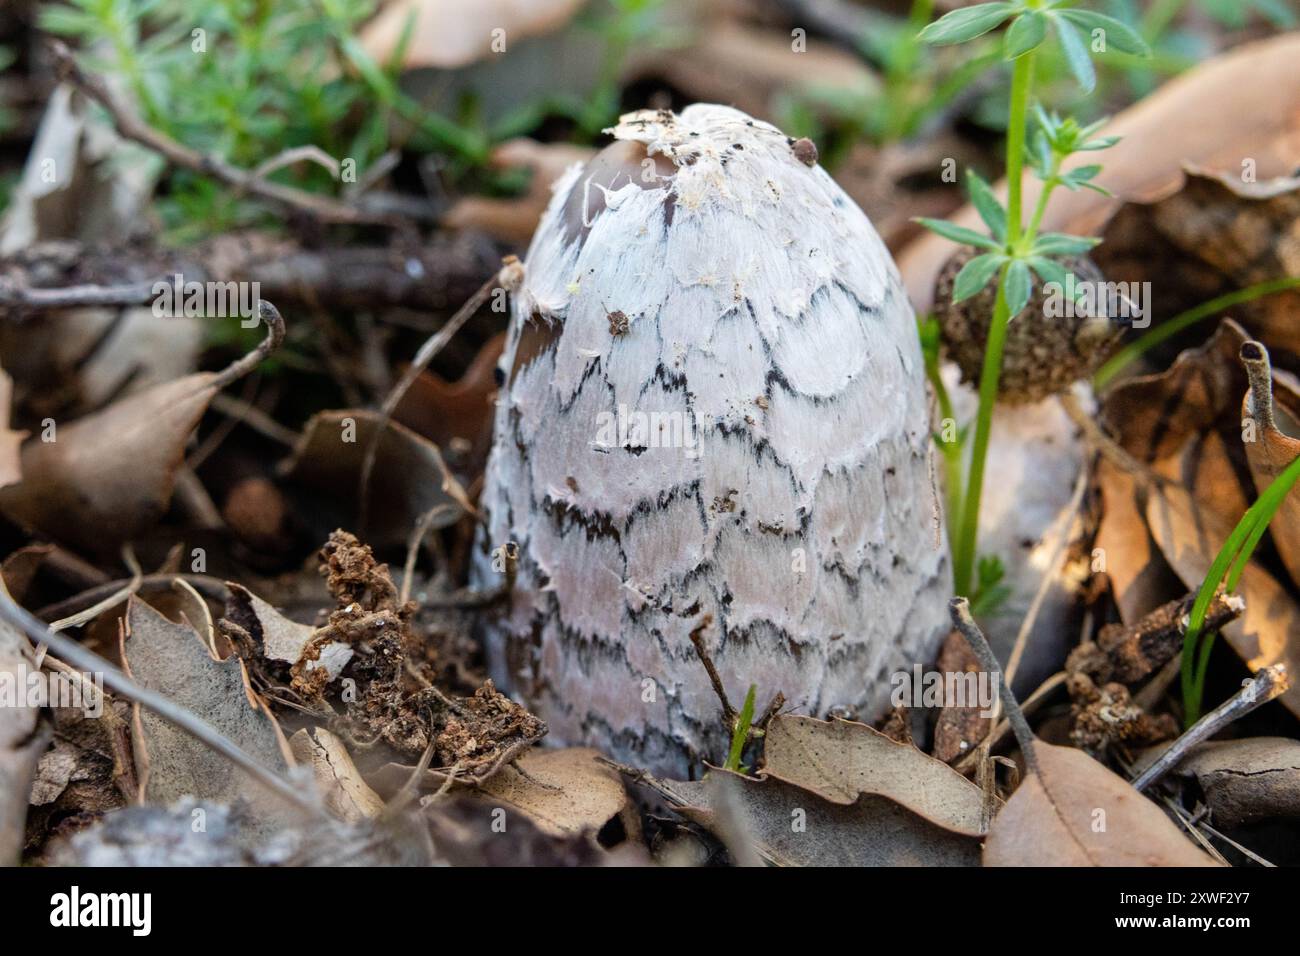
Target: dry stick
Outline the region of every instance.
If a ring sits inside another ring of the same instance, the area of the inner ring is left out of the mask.
[[[1275,664],[1262,669],[1252,678],[1243,681],[1242,689],[1226,702],[1203,717],[1168,747],[1132,784],[1135,789],[1142,791],[1158,780],[1177,765],[1193,747],[1228,725],[1285,692],[1290,687],[1290,679],[1284,664]]]
[[[404,605],[410,598],[411,582],[420,545],[432,521],[439,513],[452,510],[451,505],[443,503],[423,513],[418,519],[408,542],[408,548],[403,571],[403,581],[399,599],[399,603]]]
[[[265,299],[258,301],[260,319],[267,328],[266,338],[254,349],[241,358],[231,363],[226,369],[219,373],[208,383],[210,387],[218,390],[243,377],[254,369],[272,352],[276,350],[283,341],[286,332],[284,320],[274,305]]]
[[[1245,856],[1264,867],[1276,868],[1276,864],[1266,859],[1219,831],[1201,818],[1196,821],[1196,825],[1205,830],[1211,835],[1225,842],[1240,852]],[[1173,800],[1167,798],[1167,804],[1176,805]]]
[[[35,616],[40,619],[47,619],[57,615],[66,615],[101,600],[106,596],[113,595],[131,583],[135,579],[117,579],[100,584],[73,596],[39,609]],[[216,599],[224,598],[226,591],[225,583],[219,577],[203,574],[161,574],[143,575],[138,586],[139,590],[152,589],[160,587],[170,588],[176,579],[185,580],[206,596]]]
[[[1065,685],[1068,677],[1065,671],[1059,671],[1046,679],[1021,705],[1021,711],[1027,717],[1036,712],[1053,692]],[[969,752],[953,766],[961,774],[967,774],[980,760],[981,750],[977,749]],[[996,726],[986,738],[991,748],[999,744],[1011,728],[1009,723],[1005,718],[997,722]]]
[[[971,615],[969,601],[964,597],[955,597],[948,603],[953,624],[966,640],[986,673],[993,675],[998,684],[1001,701],[1006,711],[1008,720],[1024,755],[1027,766],[1032,773],[1041,773],[1034,747],[1035,738],[1009,685],[1004,679],[997,661],[984,635]]]
[[[55,310],[88,307],[128,307],[149,304],[155,297],[154,288],[158,280],[114,286],[83,285],[60,288],[35,288],[17,284],[11,281],[0,280],[0,307],[19,307],[36,310]]]
[[[258,173],[233,165],[219,155],[202,153],[184,145],[150,126],[122,105],[99,78],[82,71],[70,49],[56,40],[50,48],[59,75],[105,109],[119,134],[156,152],[171,164],[218,180],[235,189],[309,214],[322,222],[344,224],[401,225],[403,221],[394,217],[370,213],[348,203],[264,180]]]
[[[704,667],[722,707],[725,725],[729,733],[735,733],[737,713],[730,702],[719,674],[704,644],[703,633],[712,622],[712,617],[708,614],[701,624],[690,632],[689,637]]]
[[[196,715],[162,695],[138,684],[107,660],[64,635],[53,631],[15,602],[0,578],[0,617],[22,631],[34,644],[47,644],[60,660],[87,673],[98,674],[106,687],[152,711],[234,763],[256,780],[287,801],[316,817],[321,816],[321,811],[286,780],[260,763],[231,740]]]
[[[139,590],[144,578],[142,570],[129,549],[127,544],[124,548],[124,558],[129,558],[128,565],[133,577],[121,588],[104,599],[81,611],[60,619],[50,622],[49,627],[52,631],[60,631],[86,623],[105,611],[110,609],[125,601]]]
[[[212,398],[211,406],[214,411],[233,419],[259,433],[264,437],[290,448],[295,447],[301,434],[281,424],[260,408],[235,396],[224,393],[220,393]]]
[[[506,256],[501,269],[484,283],[437,332],[424,342],[403,377],[385,400],[381,409],[381,418],[373,435],[368,444],[362,466],[358,489],[360,524],[364,528],[368,515],[368,497],[369,485],[380,441],[386,432],[393,413],[407,391],[432,360],[487,299],[495,288],[502,287],[513,293],[523,278],[523,267],[515,256]]]

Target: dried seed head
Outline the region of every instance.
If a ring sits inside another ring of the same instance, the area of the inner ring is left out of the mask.
[[[1050,295],[1041,281],[1036,281],[1034,294],[1023,311],[1013,319],[1008,330],[999,385],[999,399],[1012,404],[1035,402],[1068,388],[1074,382],[1092,375],[1117,346],[1128,321],[1105,314],[1079,314],[1081,310],[1067,310],[1065,315],[1048,315],[1047,303]],[[945,352],[960,368],[964,382],[978,385],[996,297],[996,275],[985,289],[960,303],[952,302],[954,282],[962,267],[977,253],[972,249],[962,248],[947,263],[936,281],[935,311],[941,325]],[[1093,283],[1100,289],[1105,277],[1091,261],[1083,257],[1066,260],[1062,264],[1082,283]]]

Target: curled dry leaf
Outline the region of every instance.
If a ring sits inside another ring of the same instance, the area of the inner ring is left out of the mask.
[[[751,849],[766,863],[791,866],[975,866],[979,859],[979,837],[941,827],[885,796],[865,792],[849,802],[832,802],[811,791],[771,776],[750,777],[713,767],[703,781],[661,781],[647,776],[642,780],[662,795],[683,815],[726,841],[736,857]]]
[[[517,765],[506,766],[481,784],[479,790],[483,798],[495,806],[503,805],[526,816],[541,832],[555,837],[585,832],[596,833],[615,816],[621,816],[632,834],[638,828],[637,813],[631,808],[619,774],[597,761],[598,752],[588,748],[568,748],[559,750],[531,751],[518,758]]]
[[[389,63],[400,48],[405,50],[401,64],[406,69],[426,68],[452,69],[464,66],[506,49],[502,44],[553,31],[565,25],[583,4],[583,0],[390,0],[361,31],[359,37],[362,47],[376,61]]]
[[[1245,452],[1257,493],[1261,494],[1300,454],[1300,440],[1292,436],[1300,430],[1290,409],[1275,399],[1275,389],[1268,352],[1257,343],[1245,343],[1242,350],[1242,358],[1247,367],[1250,386],[1242,405],[1243,423],[1253,421],[1255,428],[1244,433]],[[1292,489],[1282,503],[1270,525],[1271,537],[1293,582],[1300,584],[1300,490]],[[1290,387],[1278,389],[1278,399],[1291,402],[1293,408],[1300,408],[1300,393]]]
[[[1255,496],[1242,439],[1241,401],[1249,385],[1238,354],[1248,338],[1238,324],[1226,319],[1204,347],[1184,352],[1165,373],[1132,378],[1116,385],[1106,396],[1102,415],[1115,429],[1120,446],[1149,471],[1144,475],[1120,475],[1112,465],[1102,469],[1106,507],[1098,537],[1099,547],[1114,541],[1125,542],[1116,551],[1106,550],[1106,565],[1121,610],[1130,624],[1168,598],[1150,585],[1166,581],[1165,566],[1177,576],[1176,591],[1198,590],[1218,551]],[[1300,608],[1291,592],[1258,559],[1247,564],[1237,592],[1246,601],[1243,615],[1221,630],[1228,642],[1252,670],[1283,661],[1293,670],[1300,665]],[[1300,690],[1292,686],[1280,699],[1287,708],[1300,714]],[[1147,533],[1153,549],[1140,546]]]
[[[404,544],[421,517],[438,508],[428,527],[435,529],[451,525],[473,508],[459,482],[451,475],[437,446],[404,426],[390,422],[379,441],[375,466],[370,480],[368,541],[375,546]],[[352,524],[359,510],[355,505],[363,462],[382,418],[378,413],[364,409],[320,412],[309,420],[289,460],[281,468],[288,479],[325,493],[314,502],[323,512],[319,520],[332,526]]]
[[[22,448],[22,482],[0,489],[0,508],[12,519],[87,551],[101,552],[135,536],[158,520],[168,507],[188,439],[216,392],[215,375],[204,371],[121,399],[101,410],[67,424],[55,425],[53,440],[29,439]]]
[[[983,860],[985,866],[1212,866],[1214,861],[1194,845],[1158,807],[1115,774],[1080,750],[1035,741],[1033,746],[1040,772],[1029,774],[994,819],[985,843]]]
[[[236,583],[227,582],[228,595],[226,617],[236,623],[254,638],[260,640],[262,653],[267,659],[293,665],[299,664],[317,632],[315,628],[289,620],[269,604]],[[340,641],[330,641],[315,649],[315,658],[303,662],[303,669],[308,672],[323,667],[332,681],[337,678],[353,656],[353,650],[349,645]]]
[[[1242,46],[1202,64],[1117,115],[1103,132],[1122,139],[1105,153],[1104,168],[1095,181],[1115,194],[1109,198],[1086,189],[1054,195],[1041,229],[1087,235],[1105,235],[1107,226],[1124,203],[1151,203],[1183,189],[1186,163],[1241,176],[1244,160],[1251,160],[1258,181],[1292,173],[1300,164],[1300,79],[1294,65],[1300,54],[1300,34],[1290,33]],[[932,233],[907,246],[898,262],[913,303],[922,313],[932,306],[936,277],[957,246]],[[1024,185],[1025,208],[1033,208],[1042,184],[1027,170]],[[967,205],[951,219],[969,228],[982,228],[976,210]],[[1065,170],[1094,161],[1080,153],[1065,163]],[[1209,123],[1217,131],[1213,137],[1203,134]]]
[[[325,728],[300,728],[288,741],[295,759],[301,764],[310,767],[328,809],[339,819],[349,823],[376,817],[384,810],[384,803],[362,778],[342,742]]]
[[[841,720],[823,721],[803,716],[779,715],[769,723],[765,740],[763,775],[794,784],[834,804],[853,805],[863,794],[886,797],[944,829],[973,836],[982,834],[983,791],[950,767],[907,744],[897,742],[863,724]]]
[[[1277,819],[1300,819],[1300,741],[1275,737],[1256,737],[1242,740],[1212,741],[1197,746],[1179,765],[1178,773],[1195,777],[1212,812],[1215,825],[1230,828],[1261,821]]]
[[[265,703],[250,689],[243,665],[238,659],[216,660],[204,638],[191,625],[174,623],[134,596],[129,602],[121,652],[127,673],[144,686],[163,694],[208,722],[270,770],[281,771],[293,760],[281,732]],[[225,758],[152,712],[136,705],[133,714],[133,740],[144,801],[166,806],[187,795],[241,808],[237,825],[250,845],[269,835],[290,818],[290,808]]]

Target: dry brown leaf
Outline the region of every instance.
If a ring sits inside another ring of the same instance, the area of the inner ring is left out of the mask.
[[[598,752],[588,748],[568,748],[559,750],[531,751],[518,759],[517,766],[506,766],[479,786],[484,799],[494,805],[504,805],[524,815],[542,832],[556,837],[585,832],[596,833],[615,816],[623,815],[625,822],[636,821],[636,813],[630,811],[628,798],[619,775],[607,766],[597,762]]]
[[[439,508],[429,526],[433,530],[455,523],[466,512],[474,511],[462,487],[450,473],[437,446],[403,426],[390,421],[379,443],[370,485],[368,542],[374,545],[404,544],[421,516]],[[355,505],[363,461],[382,416],[369,410],[322,411],[310,419],[289,460],[281,466],[286,478],[326,493],[315,501],[325,512],[321,520],[339,527],[354,524],[358,509]]]
[[[144,602],[131,598],[121,650],[124,667],[132,678],[202,718],[272,771],[282,771],[292,760],[286,741],[265,703],[251,690],[243,664],[237,658],[219,662],[195,628],[168,620]],[[288,805],[225,758],[157,715],[136,705],[133,712],[133,739],[143,798],[148,802],[166,805],[187,796],[246,809],[238,823],[248,839],[254,842],[274,832],[292,813]]]
[[[1255,495],[1242,442],[1241,402],[1249,384],[1238,354],[1247,334],[1235,323],[1226,319],[1205,346],[1183,352],[1166,372],[1124,380],[1108,392],[1102,409],[1123,448],[1161,481],[1109,481],[1107,507],[1129,490],[1133,502],[1102,521],[1109,542],[1128,535],[1127,547],[1106,551],[1107,570],[1117,584],[1127,624],[1167,600],[1199,587],[1219,550]],[[1247,603],[1243,616],[1222,630],[1227,641],[1252,670],[1285,660],[1294,668],[1300,660],[1300,605],[1258,560],[1247,565],[1238,590]],[[1148,585],[1164,579],[1162,569],[1139,546],[1143,526],[1181,584],[1165,594],[1137,594],[1132,583],[1142,577]],[[1291,687],[1280,699],[1287,708],[1300,713],[1300,690]],[[1133,510],[1142,518],[1134,523]]]
[[[1245,601],[1245,610],[1241,618],[1223,629],[1222,635],[1252,671],[1282,661],[1293,674],[1300,668],[1300,608],[1294,598],[1255,560],[1244,568],[1237,592]],[[1188,589],[1198,589],[1209,571],[1215,555],[1232,530],[1232,524],[1219,520],[1203,498],[1190,496],[1182,487],[1167,486],[1149,499],[1146,514],[1148,525],[1166,558]],[[1300,692],[1292,685],[1278,698],[1292,713],[1300,713]]]
[[[1255,422],[1255,431],[1244,440],[1245,451],[1256,490],[1260,495],[1300,454],[1300,440],[1291,436],[1297,432],[1296,418],[1292,410],[1282,403],[1286,396],[1276,389],[1270,372],[1268,356],[1266,352],[1252,362],[1258,370],[1261,394],[1255,395],[1254,380],[1242,403],[1242,420]],[[1270,535],[1293,582],[1300,584],[1300,489],[1293,489],[1283,501],[1270,525]],[[1300,408],[1299,402],[1292,407]]]
[[[22,451],[22,482],[0,489],[0,508],[13,519],[80,548],[100,553],[132,538],[158,520],[167,509],[188,439],[215,393],[214,373],[199,373],[135,394],[71,423],[56,426],[53,441],[37,435],[26,442]]]
[[[993,821],[985,842],[983,859],[986,866],[1212,866],[1215,861],[1192,844],[1159,807],[1083,751],[1036,741],[1034,747],[1042,774],[1030,773]]]
[[[1178,192],[1185,183],[1185,163],[1240,176],[1244,160],[1253,160],[1258,181],[1291,174],[1300,164],[1300,73],[1294,66],[1300,55],[1300,33],[1288,33],[1263,41],[1242,45],[1193,69],[1117,115],[1103,132],[1123,138],[1104,154],[1104,169],[1095,181],[1115,194],[1111,198],[1086,190],[1055,194],[1041,228],[1087,235],[1100,234],[1124,202],[1150,203]],[[936,277],[958,246],[932,233],[907,246],[898,262],[911,299],[920,312],[931,309]],[[967,205],[951,219],[969,228],[982,228],[976,211]],[[1024,191],[1027,208],[1032,208],[1042,184],[1027,171]],[[1081,153],[1065,164],[1067,168],[1095,161]]]
[[[384,809],[384,803],[362,778],[342,741],[325,728],[300,728],[288,741],[296,761],[310,768],[327,807],[338,819],[350,823],[377,817]]]
[[[863,724],[841,720],[823,721],[803,716],[779,715],[770,722],[765,739],[763,776],[779,779],[815,793],[833,804],[852,805],[864,794],[884,796],[943,828],[973,836],[982,835],[983,791],[947,765],[906,744],[897,742]]]
[[[1300,818],[1300,741],[1276,737],[1256,737],[1242,740],[1212,741],[1198,745],[1179,765],[1177,772],[1195,777],[1212,812],[1215,825],[1230,828],[1266,820]]]
[[[512,44],[526,37],[550,32],[565,25],[583,4],[583,0],[390,0],[360,32],[359,39],[366,52],[378,62],[389,63],[410,30],[401,66],[407,69],[425,68],[452,69],[465,66],[500,50],[500,43]]]
[[[506,333],[499,333],[485,342],[461,378],[453,383],[427,371],[416,378],[394,411],[394,419],[443,448],[454,450],[457,442],[468,443],[468,450],[462,458],[457,472],[472,475],[482,471],[491,442],[493,402],[497,389],[495,370],[506,342]]]
[[[751,777],[712,767],[702,782],[645,780],[671,802],[682,815],[715,833],[731,847],[733,856],[743,855],[750,846],[764,862],[787,866],[978,866],[979,839],[936,825],[882,795],[864,794],[849,804],[830,802],[807,790],[774,777]]]
[[[1143,511],[1138,504],[1139,486],[1133,476],[1103,457],[1097,464],[1095,477],[1101,493],[1102,513],[1093,547],[1104,557],[1104,570],[1109,578],[1111,592],[1123,622],[1132,624],[1156,607],[1182,586],[1149,533]]]

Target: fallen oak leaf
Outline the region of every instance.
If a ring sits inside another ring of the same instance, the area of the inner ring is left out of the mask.
[[[949,605],[954,625],[967,639],[984,667],[997,681],[1008,718],[1022,750],[1029,772],[993,821],[985,841],[983,863],[987,866],[1214,866],[1214,861],[1188,841],[1166,815],[1125,781],[1080,750],[1048,744],[1034,737],[1011,691],[1006,686],[999,667],[964,598],[957,597]]]
[[[127,625],[122,634],[121,654],[126,674],[146,688],[166,693],[172,700],[205,720],[268,769],[279,773],[294,763],[291,751],[270,711],[251,689],[241,660],[217,661],[205,640],[191,625],[172,622],[134,596],[128,602]],[[132,725],[142,797],[146,801],[167,806],[186,795],[249,809],[240,818],[241,833],[251,845],[266,837],[291,818],[287,804],[263,788],[249,786],[249,778],[226,759],[164,719],[135,704]]]
[[[907,744],[899,743],[864,724],[836,719],[828,722],[797,715],[777,715],[769,724],[765,735],[763,775],[794,784],[836,804],[853,805],[862,794],[884,796],[933,823],[951,831],[974,836],[983,834],[984,795],[981,789],[947,765]]]

